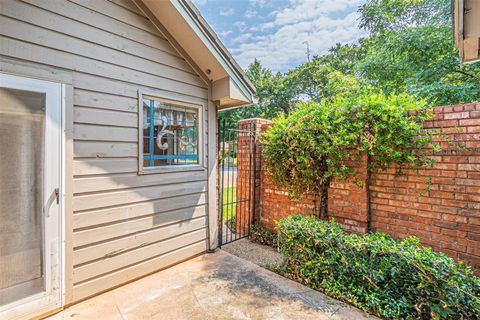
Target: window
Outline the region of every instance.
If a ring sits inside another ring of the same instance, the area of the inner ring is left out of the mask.
[[[143,151],[143,167],[144,169],[199,165],[201,158],[200,150],[201,146],[200,142],[201,106],[191,105],[192,104],[169,101],[149,96],[141,95],[142,103],[142,108],[140,116],[141,126],[142,144],[139,149]]]

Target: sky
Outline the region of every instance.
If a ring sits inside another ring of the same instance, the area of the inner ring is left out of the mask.
[[[361,37],[366,35],[365,31],[358,28],[358,6],[362,4],[365,0],[193,0],[198,9],[217,34],[239,64],[245,69],[256,58],[260,60],[262,64],[275,72],[286,72],[307,61],[307,41],[310,48],[311,56],[325,54],[329,48],[338,43],[354,43]]]

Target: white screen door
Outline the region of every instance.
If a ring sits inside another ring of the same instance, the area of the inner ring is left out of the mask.
[[[28,318],[61,306],[61,273],[62,269],[61,260],[61,220],[60,191],[61,183],[62,88],[61,84],[7,75],[0,73],[0,319],[17,319]]]

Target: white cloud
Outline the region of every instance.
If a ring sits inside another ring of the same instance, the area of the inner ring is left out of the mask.
[[[206,4],[207,2],[207,0],[193,0],[196,5],[202,6]]]
[[[267,0],[250,0],[249,3],[254,6],[264,7],[267,3]]]
[[[228,31],[223,31],[219,33],[219,35],[225,38],[233,32],[230,30],[226,30]]]
[[[249,9],[245,12],[245,18],[249,19],[253,18],[257,16],[257,11]]]
[[[358,0],[335,0],[337,1],[323,0],[316,1],[308,0],[291,0],[290,3],[292,5],[276,13],[275,22],[278,25],[292,24],[316,18],[323,15],[329,15],[329,14],[345,10],[349,8],[355,8],[364,1]]]
[[[338,0],[334,1],[328,0],[291,0],[287,8],[276,11],[273,15],[272,20],[244,30],[237,26],[242,32],[248,32],[236,38],[231,49],[233,54],[242,67],[246,67],[256,58],[272,70],[285,72],[293,66],[306,62],[305,46],[304,41],[308,41],[312,55],[322,54],[337,43],[352,43],[366,33],[358,28],[358,18],[357,7],[363,0]],[[256,35],[246,35],[252,32],[261,32]],[[256,2],[261,0],[250,0]]]
[[[243,31],[247,30],[247,24],[245,22],[241,21],[238,21],[233,24],[233,25],[238,28],[240,32],[245,32]]]
[[[221,8],[219,14],[222,16],[232,16],[235,12],[236,11],[232,8]]]
[[[253,34],[251,33],[244,33],[239,36],[233,39],[232,42],[233,43],[235,44],[240,43],[244,43],[252,38]]]

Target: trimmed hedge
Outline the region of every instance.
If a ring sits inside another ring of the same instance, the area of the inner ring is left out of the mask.
[[[286,276],[312,287],[334,297],[347,301],[360,308],[387,319],[480,319],[480,282],[469,267],[462,262],[456,263],[445,254],[433,252],[431,248],[420,246],[417,238],[411,236],[400,242],[385,234],[379,233],[364,235],[346,234],[338,223],[322,221],[316,218],[297,215],[285,218],[277,222],[279,247],[285,258],[285,262],[280,271]]]

